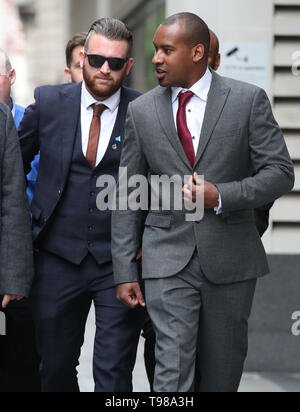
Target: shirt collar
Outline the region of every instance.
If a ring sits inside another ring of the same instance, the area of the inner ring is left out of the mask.
[[[208,67],[206,71],[206,72],[202,78],[197,82],[189,89],[185,89],[180,87],[172,87],[172,103],[174,103],[178,97],[178,95],[182,92],[188,91],[192,91],[195,95],[196,96],[202,100],[202,101],[207,102],[209,90],[210,90],[212,79],[212,74],[209,69]]]
[[[16,109],[13,101],[12,99],[12,104],[10,108],[12,113],[13,117],[15,117],[16,111]]]
[[[93,104],[103,104],[107,106],[109,110],[113,113],[118,107],[120,103],[121,97],[121,89],[120,89],[113,95],[107,99],[102,101],[99,101],[94,98],[89,92],[86,87],[85,82],[82,83],[81,103],[84,107],[86,109],[91,108],[89,107]]]

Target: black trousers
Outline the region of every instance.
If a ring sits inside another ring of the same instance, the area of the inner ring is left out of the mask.
[[[0,392],[41,392],[41,385],[39,371],[39,367],[40,361],[36,350],[34,325],[32,320],[30,300],[24,299],[20,302],[15,301],[10,303],[6,309],[0,308],[0,311],[4,313],[6,320],[6,336],[0,336]],[[0,296],[1,302],[4,297]]]

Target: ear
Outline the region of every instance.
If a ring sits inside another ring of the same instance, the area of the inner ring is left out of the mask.
[[[203,44],[199,44],[193,48],[193,59],[194,63],[198,63],[204,58],[205,52],[205,48]]]
[[[71,75],[70,70],[69,68],[65,68],[64,71],[65,74],[67,78],[68,83],[72,83],[72,79]]]
[[[132,58],[130,58],[127,63],[126,74],[128,76],[131,70],[133,65],[134,65],[134,59]]]
[[[16,74],[15,69],[12,69],[10,72],[9,77],[11,87],[15,82],[16,80]]]
[[[85,54],[84,50],[81,50],[80,53],[80,66],[82,70],[84,65]]]

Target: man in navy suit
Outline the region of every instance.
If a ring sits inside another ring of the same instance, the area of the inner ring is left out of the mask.
[[[117,301],[113,277],[111,250],[111,212],[97,210],[96,199],[101,189],[96,184],[99,177],[109,175],[117,179],[128,104],[140,94],[122,86],[133,65],[133,60],[130,56],[132,34],[123,23],[115,19],[102,19],[95,22],[90,29],[84,51],[81,55],[84,83],[41,87],[35,91],[35,103],[27,109],[19,131],[24,162],[25,172],[29,172],[32,159],[39,150],[41,155],[35,194],[31,208],[35,251],[36,277],[32,292],[34,316],[36,324],[38,348],[42,359],[41,370],[43,392],[79,392],[76,369],[83,341],[86,321],[92,301],[94,301],[97,323],[93,364],[94,368],[95,392],[132,392],[132,375],[141,325],[144,317],[144,309],[132,311]]]

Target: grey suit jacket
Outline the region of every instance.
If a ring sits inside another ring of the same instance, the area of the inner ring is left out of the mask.
[[[33,260],[32,241],[29,208],[25,190],[26,186],[21,152],[16,129],[10,109],[0,102],[0,203],[1,207],[0,226],[0,295],[7,294],[13,294],[27,297],[29,293],[34,272],[33,267]]]
[[[127,133],[123,148],[121,167],[128,167],[128,179],[135,174],[146,176],[148,180],[154,175],[180,176],[191,175],[195,171],[217,186],[222,198],[222,214],[218,215],[212,210],[205,210],[204,218],[198,222],[185,222],[185,211],[177,211],[172,207],[167,211],[152,211],[148,213],[128,211],[117,211],[113,213],[112,226],[112,250],[116,284],[138,281],[135,257],[139,249],[143,247],[143,275],[144,279],[167,277],[177,274],[186,266],[197,247],[203,272],[210,281],[216,284],[227,284],[262,277],[269,272],[266,256],[254,219],[254,209],[273,202],[293,188],[294,182],[293,166],[281,131],[273,116],[270,103],[264,91],[252,85],[221,77],[214,72],[209,94],[199,147],[194,168],[190,166],[176,131],[172,110],[171,89],[158,87],[133,102],[129,107],[126,129]]]

